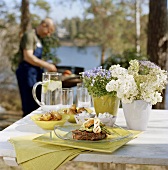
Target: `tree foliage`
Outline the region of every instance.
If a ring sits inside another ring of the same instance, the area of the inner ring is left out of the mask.
[[[10,64],[9,58],[13,55],[14,52],[16,52],[17,45],[18,41],[19,41],[17,36],[19,32],[19,26],[16,22],[16,19],[17,17],[14,12],[10,13],[8,12],[8,8],[4,1],[2,0],[0,3],[0,12],[1,16],[0,25],[0,39],[1,43],[0,50],[0,60],[4,62],[0,62],[0,74],[5,71],[8,72],[9,72]]]
[[[133,59],[142,60],[147,60],[148,58],[148,56],[142,53],[141,53],[137,55],[136,49],[127,49],[129,50],[125,50],[122,54],[114,54],[112,53],[105,61],[103,65],[104,68],[109,69],[111,65],[115,65],[118,64],[123,67],[126,68],[130,67],[129,66],[130,59],[131,60],[135,60]]]
[[[85,18],[82,20],[78,18],[73,18],[70,20],[64,20],[63,24],[68,31],[70,35],[71,39],[76,40],[80,46],[87,46],[88,44],[92,44],[100,46],[102,50],[101,58],[101,63],[103,64],[105,57],[106,51],[109,51],[110,48],[113,53],[122,54],[124,50],[135,48],[136,44],[135,27],[135,4],[131,1],[127,0],[123,1],[101,0],[80,0],[87,3],[87,7],[85,11]],[[141,41],[142,49],[143,53],[146,49],[145,43],[146,44],[146,30],[147,16],[141,16],[142,26],[141,31],[142,29],[141,37],[142,35]],[[77,29],[77,34],[72,36],[70,29],[72,29],[74,28],[73,34]],[[71,26],[71,21],[76,22],[76,28],[73,23],[73,28]]]
[[[51,10],[51,7],[49,3],[44,0],[38,0],[34,3],[31,3],[35,6],[34,7],[40,8],[38,9],[42,10],[46,12],[46,15],[50,15],[49,14]]]

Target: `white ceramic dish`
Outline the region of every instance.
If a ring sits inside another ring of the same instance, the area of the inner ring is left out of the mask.
[[[95,116],[95,114],[89,114],[85,115],[81,114],[77,114],[75,115],[74,116],[75,120],[77,124],[83,124],[86,120],[90,118],[94,118]]]

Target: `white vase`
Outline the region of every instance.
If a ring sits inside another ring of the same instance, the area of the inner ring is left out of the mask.
[[[133,130],[138,130],[143,131],[147,129],[147,127],[149,119],[150,112],[152,108],[152,106],[151,104],[146,102],[143,100],[136,100],[131,103],[127,104],[122,103],[123,111],[124,111],[124,115],[126,120],[127,128]]]

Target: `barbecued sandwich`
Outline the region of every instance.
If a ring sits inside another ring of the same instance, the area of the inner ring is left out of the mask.
[[[91,118],[89,119],[83,123],[83,124],[80,128],[73,131],[72,130],[72,135],[73,139],[80,140],[90,140],[92,141],[99,140],[103,139],[107,137],[107,135],[111,135],[111,133],[105,126],[105,125],[100,122],[100,119],[96,118]]]

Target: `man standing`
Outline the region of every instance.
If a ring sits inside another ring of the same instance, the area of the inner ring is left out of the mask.
[[[53,72],[57,71],[56,66],[43,60],[42,59],[42,46],[41,39],[47,36],[49,36],[55,31],[55,27],[53,22],[51,18],[47,18],[43,20],[42,20],[40,24],[35,29],[25,32],[21,40],[20,45],[19,51],[20,63],[16,71],[16,74],[20,93],[22,102],[23,117],[39,107],[35,101],[34,100],[32,94],[32,90],[33,86],[36,82],[41,81],[42,77],[43,70],[44,68],[48,71]],[[41,93],[40,89],[37,89],[37,97],[41,99]]]

